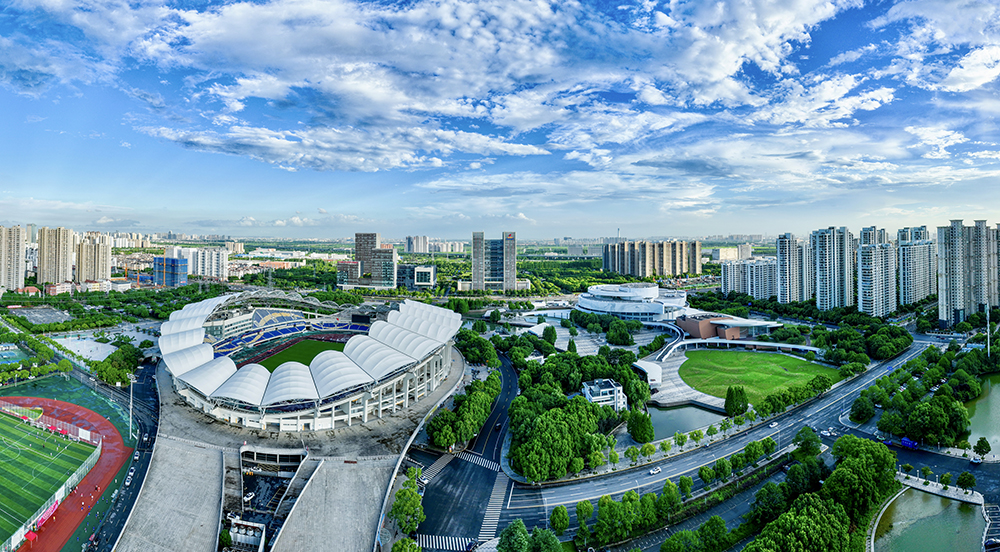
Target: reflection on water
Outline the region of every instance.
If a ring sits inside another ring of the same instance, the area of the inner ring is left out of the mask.
[[[887,508],[876,529],[876,552],[909,552],[976,551],[981,549],[985,522],[978,506],[971,505],[911,489],[905,492]]]
[[[994,397],[991,392],[992,387],[1000,382],[1000,374],[994,374],[982,378],[982,391],[979,397],[965,404],[970,416],[970,427],[971,435],[968,440],[973,444],[981,437],[986,437],[995,448],[1000,442],[1000,393]]]
[[[719,414],[693,406],[684,406],[672,408],[662,408],[648,407],[654,429],[655,436],[657,440],[669,437],[678,431],[685,433],[710,424],[718,424],[725,417]]]

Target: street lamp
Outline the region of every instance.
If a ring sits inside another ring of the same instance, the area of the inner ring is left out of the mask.
[[[137,381],[135,375],[130,373],[128,374],[130,395],[129,404],[129,436],[136,439],[137,435],[132,435],[133,402],[133,391],[134,383]]]

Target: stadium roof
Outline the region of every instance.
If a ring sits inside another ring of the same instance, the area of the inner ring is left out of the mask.
[[[250,405],[265,406],[283,403],[313,401],[328,398],[361,386],[374,384],[420,361],[445,345],[461,327],[461,316],[448,310],[408,300],[399,305],[399,310],[389,313],[389,322],[379,321],[373,324],[368,335],[356,335],[349,339],[343,352],[330,350],[317,354],[308,367],[298,362],[285,362],[272,373],[258,364],[250,364],[238,369],[229,357],[214,358],[213,347],[204,342],[204,331],[201,325],[220,307],[231,303],[233,295],[228,298],[216,298],[187,306],[171,315],[171,321],[163,325],[160,343],[164,361],[171,374],[206,397],[237,400]]]

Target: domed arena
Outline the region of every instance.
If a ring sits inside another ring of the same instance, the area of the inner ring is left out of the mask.
[[[222,296],[185,306],[162,325],[159,346],[175,389],[191,406],[216,419],[240,427],[283,432],[330,430],[370,421],[404,409],[435,390],[448,375],[452,363],[453,339],[462,323],[458,313],[410,300],[360,316],[356,308],[274,291],[261,291]]]

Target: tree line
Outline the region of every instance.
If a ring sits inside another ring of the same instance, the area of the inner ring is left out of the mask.
[[[453,410],[443,409],[428,423],[427,430],[432,443],[443,449],[448,449],[456,444],[467,442],[481,430],[491,410],[491,405],[502,389],[501,380],[498,371],[491,371],[486,380],[475,380],[467,386],[465,394],[458,394],[453,397]]]

